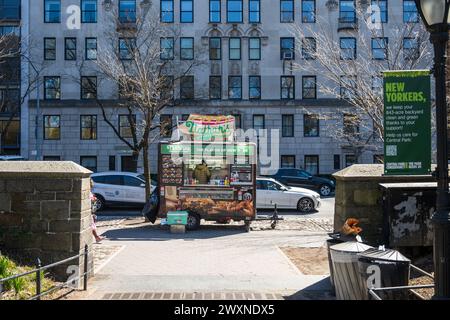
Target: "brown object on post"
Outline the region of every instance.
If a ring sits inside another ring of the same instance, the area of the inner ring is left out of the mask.
[[[359,220],[354,218],[348,218],[342,228],[343,229],[341,229],[344,235],[358,235],[362,230],[363,229],[357,226],[357,225],[359,222]]]

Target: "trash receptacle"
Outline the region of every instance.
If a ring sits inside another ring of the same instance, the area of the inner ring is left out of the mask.
[[[360,274],[365,286],[366,298],[367,300],[371,298],[368,291],[370,287],[376,286],[376,283],[373,283],[378,275],[373,273],[378,273],[377,269],[372,268],[368,269],[371,266],[375,266],[379,268],[379,283],[380,287],[388,287],[407,286],[409,282],[410,272],[410,265],[411,261],[396,250],[386,250],[370,249],[366,251],[358,254],[358,262]],[[408,290],[396,290],[394,291],[377,291],[377,294],[384,300],[393,300],[408,299]],[[371,275],[371,280],[369,285],[368,280]]]
[[[329,266],[330,274],[330,281],[333,295],[334,293],[335,295],[335,287],[334,276],[333,267],[330,250],[331,246],[333,246],[337,244],[344,242],[338,239],[332,238],[326,241],[327,250]]]
[[[358,260],[357,254],[365,251],[373,247],[355,241],[351,241],[335,245],[330,247],[331,258],[333,267],[333,273],[336,296],[337,300],[364,300],[366,288],[359,273]]]

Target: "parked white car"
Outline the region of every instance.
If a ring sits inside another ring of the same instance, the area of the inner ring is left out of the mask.
[[[286,186],[274,179],[259,177],[256,182],[257,187],[256,202],[256,207],[260,209],[274,208],[274,204],[277,204],[277,208],[282,209],[297,209],[298,211],[303,213],[312,211],[320,207],[320,196],[318,193],[311,190],[297,187],[290,187]]]
[[[125,172],[112,171],[108,172],[95,173],[90,176],[94,183],[92,193],[98,198],[98,210],[102,209],[106,206],[144,206],[146,201],[145,192],[145,181],[142,174],[131,172]],[[156,184],[153,180],[151,189],[152,193],[156,187]]]

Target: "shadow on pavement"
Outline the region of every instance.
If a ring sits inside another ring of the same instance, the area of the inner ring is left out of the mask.
[[[332,291],[331,285],[329,276],[327,277],[293,294],[289,296],[283,297],[287,300],[305,300],[303,299],[312,300],[335,300],[335,296],[333,296]]]
[[[153,225],[145,225],[141,227],[117,229],[105,231],[102,235],[107,237],[111,241],[164,241],[176,239],[180,239],[188,241],[199,239],[206,239],[222,237],[245,233],[244,226],[238,225],[210,225],[200,226],[199,230],[191,231],[185,231],[187,232],[182,234],[174,233],[170,233],[169,226]]]

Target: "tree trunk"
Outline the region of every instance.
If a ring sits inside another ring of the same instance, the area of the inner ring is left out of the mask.
[[[146,200],[150,199],[151,193],[151,183],[150,174],[149,157],[148,153],[149,147],[147,142],[145,142],[143,146],[143,163],[145,182],[145,188]]]

